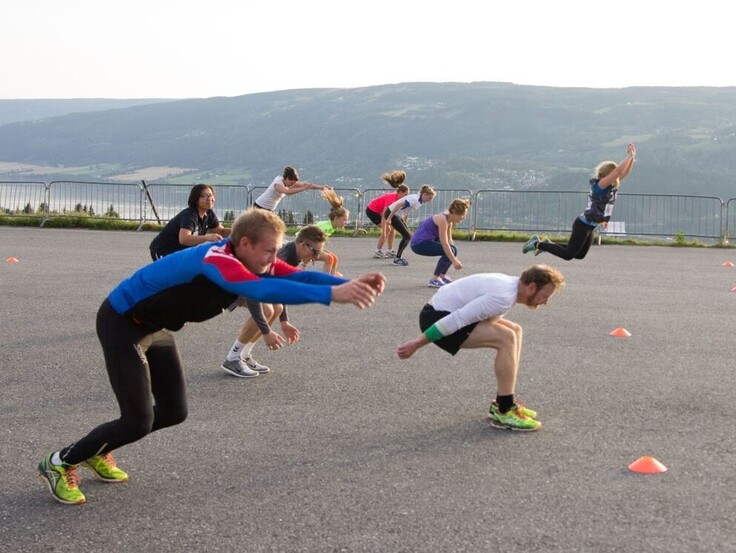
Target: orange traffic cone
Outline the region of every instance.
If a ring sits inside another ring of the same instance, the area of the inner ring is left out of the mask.
[[[611,332],[610,331],[610,335],[616,337],[630,337],[631,333],[626,330],[626,329],[622,327],[618,327]]]
[[[725,267],[734,267],[734,263],[730,261],[727,261],[723,263],[724,268]]]
[[[6,259],[6,262],[11,263],[17,263],[20,261],[16,258],[11,256]]]
[[[630,471],[638,473],[649,474],[661,473],[667,471],[667,467],[653,457],[648,456],[644,456],[631,463],[628,467]]]

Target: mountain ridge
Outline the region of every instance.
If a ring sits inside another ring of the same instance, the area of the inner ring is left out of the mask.
[[[218,183],[216,175],[228,175],[232,182],[265,185],[286,165],[295,165],[304,178],[361,187],[379,186],[382,172],[404,167],[413,186],[427,181],[444,188],[518,188],[578,190],[586,186],[588,175],[600,160],[624,158],[627,142],[636,142],[639,155],[627,192],[702,194],[732,197],[730,178],[736,168],[736,87],[635,87],[619,89],[560,88],[481,82],[477,83],[406,83],[349,89],[321,88],[270,92],[231,97],[159,101],[110,109],[65,114],[40,120],[8,123],[0,126],[0,161],[62,166],[99,166],[110,172],[92,176],[106,178],[113,172],[129,172],[143,167],[164,166],[192,168],[183,178],[188,182],[207,180]]]

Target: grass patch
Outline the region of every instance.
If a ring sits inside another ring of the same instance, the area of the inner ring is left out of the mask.
[[[59,228],[78,228],[98,230],[124,231],[146,231],[159,232],[164,226],[157,223],[147,222],[142,225],[137,221],[127,221],[114,218],[102,218],[83,216],[45,217],[34,215],[0,215],[0,226]],[[625,237],[608,237],[604,235],[601,239],[601,244],[610,245],[658,246],[676,247],[729,248],[736,247],[730,244],[706,243],[696,239],[687,239],[683,232],[678,232],[672,239]],[[474,235],[474,241],[503,242],[524,242],[529,239],[530,233],[507,231],[477,231]],[[335,230],[334,237],[378,237],[380,233],[375,226],[362,229],[349,228]],[[459,242],[471,239],[470,231],[458,230],[453,233],[454,239]],[[554,242],[566,242],[569,237],[568,233],[563,235],[546,235]],[[300,227],[290,227],[287,231],[287,235],[294,236]]]

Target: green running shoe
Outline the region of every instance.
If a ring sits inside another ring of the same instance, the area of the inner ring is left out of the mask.
[[[493,402],[490,407],[489,416],[491,425],[497,428],[508,429],[518,431],[534,431],[538,430],[543,426],[540,422],[523,414],[519,406],[515,403],[507,413],[500,413],[497,402]]]
[[[77,466],[54,465],[51,461],[53,453],[49,453],[38,465],[38,472],[41,479],[46,482],[48,486],[53,498],[63,504],[82,504],[87,500],[78,487],[78,476],[76,472]]]
[[[108,454],[95,456],[81,463],[82,466],[91,470],[95,478],[100,481],[110,483],[119,483],[128,481],[128,474],[117,467],[115,461],[110,453],[106,453]]]
[[[537,420],[538,418],[538,413],[534,410],[526,407],[518,401],[515,405],[518,409],[525,417]],[[498,403],[494,400],[491,405],[491,409],[489,409],[489,416],[492,409],[495,404],[496,411],[498,411]]]
[[[530,238],[524,245],[521,251],[525,254],[536,250],[536,247],[540,240],[539,235],[534,234]]]

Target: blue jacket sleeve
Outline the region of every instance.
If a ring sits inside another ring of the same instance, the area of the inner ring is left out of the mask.
[[[260,278],[250,273],[242,267],[239,261],[233,259],[232,264],[227,260],[223,263],[203,263],[202,274],[218,286],[231,293],[261,302],[291,304],[320,303],[326,305],[330,305],[332,294],[332,285],[339,284],[345,280],[314,272],[310,275],[304,276],[302,271],[283,277],[274,277],[267,275]]]

